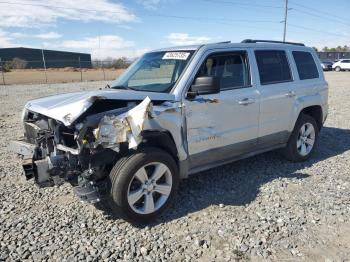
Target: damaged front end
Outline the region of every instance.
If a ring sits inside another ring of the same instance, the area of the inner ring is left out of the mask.
[[[124,101],[118,104],[119,108],[115,109],[116,105],[103,97],[88,97],[91,108],[86,108],[77,119],[68,119],[67,114],[59,120],[34,111],[27,107],[23,113],[24,139],[20,141],[11,141],[10,149],[22,157],[24,173],[27,179],[35,179],[36,184],[40,187],[45,187],[57,185],[68,182],[74,186],[74,190],[81,200],[93,203],[99,202],[109,186],[108,175],[115,162],[130,150],[137,149],[140,144],[144,142],[143,131],[148,130],[167,130],[172,134],[176,145],[180,147],[183,143],[181,136],[181,104],[177,102],[159,101],[154,106],[149,97],[141,101]],[[108,106],[100,106],[105,102]]]

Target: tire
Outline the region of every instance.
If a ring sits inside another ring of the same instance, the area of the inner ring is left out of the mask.
[[[342,71],[341,70],[341,67],[337,66],[336,68],[335,66],[335,71],[338,72]]]
[[[317,124],[314,118],[308,115],[302,113],[299,117],[291,134],[287,144],[283,151],[285,157],[289,160],[295,162],[300,162],[308,160],[314,152],[316,144],[317,144],[319,129]],[[312,146],[310,148],[311,140],[313,140]],[[304,129],[303,135],[301,134]],[[305,127],[302,131],[302,127]],[[308,136],[308,132],[311,132]]]
[[[128,221],[135,223],[139,223],[143,224],[148,223],[160,215],[163,211],[167,209],[175,197],[179,182],[179,174],[177,165],[173,157],[163,150],[156,148],[144,148],[120,159],[118,161],[112,169],[109,176],[111,182],[110,191],[104,200],[109,212],[116,216],[121,216]],[[153,176],[163,172],[162,175],[152,183],[152,177],[156,178],[159,176]],[[136,200],[136,204],[131,204]],[[152,211],[152,203],[154,203]],[[159,172],[154,172],[159,169]],[[142,184],[141,180],[144,180]]]

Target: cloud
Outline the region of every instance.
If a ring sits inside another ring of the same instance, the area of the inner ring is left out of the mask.
[[[211,38],[206,36],[189,36],[189,34],[185,33],[172,33],[167,36],[167,38],[168,42],[172,45],[191,45],[205,43],[211,40]]]
[[[161,0],[138,0],[138,3],[142,4],[146,9],[154,10],[157,9],[157,8],[161,2]]]
[[[130,59],[136,58],[140,56],[150,50],[147,48],[137,48],[134,42],[123,38],[119,36],[115,35],[105,35],[99,36],[89,37],[79,40],[70,40],[60,41],[53,38],[47,39],[48,41],[43,42],[41,46],[31,46],[20,44],[15,43],[14,41],[16,38],[12,35],[19,36],[15,33],[11,33],[4,31],[0,29],[0,48],[11,47],[16,47],[20,46],[32,48],[43,48],[53,50],[57,50],[88,53],[92,54],[92,59],[100,59],[126,57]]]
[[[22,33],[16,32],[8,32],[1,29],[0,30],[0,48],[5,48],[18,46],[20,46],[13,41],[16,39],[26,37],[27,35]]]
[[[23,33],[17,32],[12,32],[14,33],[9,33],[10,36],[14,38],[23,38],[28,36],[28,35]]]
[[[131,47],[134,47],[135,45],[133,41],[126,40],[118,36],[114,35],[105,35],[98,37],[99,36],[85,38],[81,40],[67,40],[63,42],[62,46],[66,48],[81,49],[81,48],[86,49],[119,49]]]
[[[113,23],[122,23],[136,21],[136,16],[121,3],[115,3],[109,0],[65,0],[57,1],[35,0],[22,0],[21,3],[12,2],[0,3],[0,27],[17,27],[36,28],[47,25],[55,25],[58,19],[77,20],[86,22],[91,21],[95,21]]]
[[[57,39],[62,37],[62,35],[55,32],[46,32],[48,33],[44,33],[35,35],[36,38],[45,39]]]
[[[330,48],[333,47],[341,46],[345,46],[345,45],[349,46],[350,40],[350,33],[346,32],[342,32],[338,33],[342,35],[343,36],[335,37],[331,35],[323,36],[322,39],[316,39],[318,40],[312,39],[312,41],[306,41],[306,44],[310,46],[314,46],[321,50],[326,46]]]
[[[0,48],[13,47],[14,45],[13,41],[12,43],[13,37],[11,37],[9,33],[4,31],[0,29]]]
[[[0,30],[0,48],[6,48],[18,46],[20,45],[14,42],[15,39],[26,37],[26,35],[22,33],[12,32],[8,32],[1,29]]]
[[[109,57],[116,58],[124,56],[124,57],[131,58],[138,57],[149,50],[146,48],[137,48],[134,42],[123,38],[119,36],[115,35],[103,35],[101,36],[88,37],[81,40],[66,40],[61,43],[45,43],[45,48],[51,49],[53,48],[60,49],[68,51],[74,51],[91,53],[93,59],[105,59]]]
[[[127,57],[128,59],[132,59],[137,58],[141,56],[145,53],[149,51],[149,49],[147,48],[128,48],[124,49],[93,49],[91,53],[92,59],[104,60],[108,58],[112,58]]]
[[[33,48],[38,48],[29,44],[17,43],[18,38],[27,37],[27,35],[25,34],[19,33],[15,33],[4,31],[1,28],[0,31],[0,48],[22,47]]]

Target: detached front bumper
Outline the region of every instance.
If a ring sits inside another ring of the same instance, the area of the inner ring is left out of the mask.
[[[24,141],[11,141],[8,148],[13,152],[22,157],[22,165],[25,176],[27,180],[34,178],[36,184],[40,187],[48,187],[56,185],[60,185],[67,181],[71,183],[74,187],[74,192],[83,202],[94,203],[101,201],[100,189],[106,186],[104,181],[95,182],[97,181],[78,181],[78,177],[81,171],[75,170],[64,170],[60,169],[67,165],[66,155],[62,155],[41,157],[38,146]],[[108,157],[102,156],[102,158],[108,161]],[[87,173],[92,172],[89,169]],[[67,151],[71,154],[69,150]]]
[[[33,158],[36,148],[37,147],[33,144],[28,143],[23,141],[10,141],[10,143],[9,147],[12,152],[16,153],[25,157],[26,158]]]
[[[36,183],[40,187],[44,187],[51,186],[55,185],[55,181],[50,176],[49,171],[51,163],[49,158],[47,157],[43,159],[38,159],[37,153],[38,149],[36,145],[24,141],[18,140],[20,141],[11,141],[9,147],[11,151],[21,156],[23,161],[22,164],[24,174],[27,180],[34,178]]]
[[[35,165],[33,160],[36,153],[36,149],[37,149],[36,145],[32,144],[22,141],[10,141],[9,149],[13,152],[22,157],[23,160],[22,165],[26,179],[28,180],[32,178],[37,177],[37,170],[34,165]]]

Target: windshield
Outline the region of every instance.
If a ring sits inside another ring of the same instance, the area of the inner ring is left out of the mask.
[[[111,84],[111,88],[118,89],[130,89],[138,91],[163,92],[168,92],[173,88],[184,69],[190,60],[194,52],[193,50],[189,51],[154,52],[146,54],[137,60],[117,79]]]

